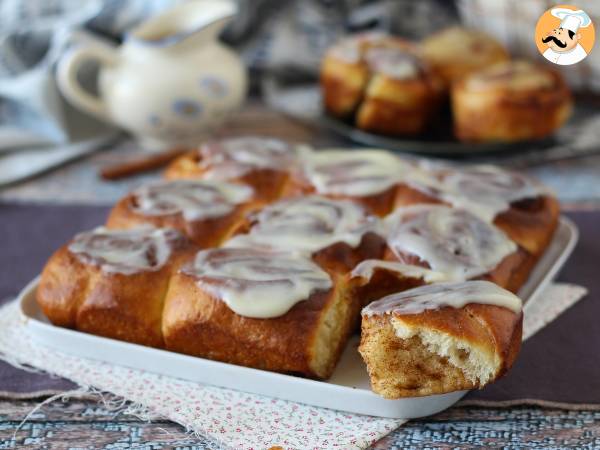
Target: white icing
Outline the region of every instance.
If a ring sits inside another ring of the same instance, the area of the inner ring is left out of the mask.
[[[374,47],[369,49],[365,53],[365,60],[371,70],[385,75],[398,80],[404,80],[418,78],[422,71],[421,64],[416,56],[405,50],[394,47]]]
[[[549,194],[548,189],[539,183],[523,174],[505,170],[491,165],[475,165],[462,168],[455,168],[424,162],[420,166],[425,170],[429,169],[430,177],[422,177],[418,180],[414,179],[410,182],[412,186],[449,203],[457,208],[465,209],[491,223],[498,214],[509,209],[512,202],[526,199],[530,199]]]
[[[249,186],[213,181],[174,180],[155,183],[146,185],[139,188],[132,193],[133,199],[132,210],[138,213],[149,216],[157,216],[181,213],[185,219],[189,221],[220,217],[230,213],[234,210],[235,206],[248,200],[252,197],[253,191]]]
[[[311,151],[307,146],[295,146],[283,141],[272,138],[251,136],[245,137],[233,138],[210,142],[201,146],[199,150],[200,160],[199,165],[206,169],[204,179],[226,180],[242,176],[254,169],[275,169],[286,170],[293,167],[297,162],[301,154]]]
[[[466,211],[439,205],[417,205],[398,209],[385,219],[388,246],[401,262],[406,254],[416,256],[422,261],[427,262],[432,270],[445,273],[449,279],[457,281],[472,278],[486,273],[492,270],[507,256],[518,248],[500,229]]]
[[[279,252],[262,249],[222,248],[200,251],[191,266],[184,268],[183,272],[196,278],[200,287],[227,304],[231,310],[242,316],[267,319],[284,315],[297,303],[307,299],[316,292],[329,290],[333,285],[330,276],[308,258],[292,252]]]
[[[362,315],[367,317],[375,315],[393,314],[398,315],[418,314],[428,310],[434,310],[446,307],[460,308],[472,303],[497,306],[506,308],[518,315],[522,309],[522,302],[519,297],[491,282],[479,280],[462,282],[442,283],[423,286],[390,295],[371,303],[362,310]]]
[[[375,149],[362,150],[330,149],[312,153],[305,158],[305,176],[320,194],[355,196],[365,196],[380,193],[400,182],[414,178],[419,179],[424,174],[418,168],[408,162],[396,157],[387,151]]]
[[[180,233],[172,229],[155,228],[148,226],[126,230],[115,230],[102,227],[76,235],[69,245],[68,250],[82,262],[100,267],[104,272],[131,275],[139,272],[160,270],[168,260],[174,247],[185,240]]]
[[[254,216],[255,223],[248,234],[237,236],[225,243],[225,247],[256,247],[283,248],[311,253],[339,242],[343,242],[355,248],[359,245],[365,233],[377,230],[379,222],[375,217],[368,216],[363,208],[349,200],[334,200],[317,196],[309,196],[283,200],[266,207]]]
[[[370,281],[374,273],[378,269],[382,269],[388,271],[397,273],[408,278],[421,279],[428,283],[447,281],[448,279],[447,275],[442,272],[435,271],[419,266],[392,261],[378,260],[373,259],[363,261],[356,266],[351,273],[351,278],[361,278]]]

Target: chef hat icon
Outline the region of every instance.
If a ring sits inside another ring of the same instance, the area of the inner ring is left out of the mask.
[[[573,10],[565,8],[555,8],[551,10],[551,14],[555,17],[559,18],[561,21],[560,27],[571,31],[576,33],[580,27],[583,28],[588,27],[591,23],[591,19],[585,11],[581,10]]]

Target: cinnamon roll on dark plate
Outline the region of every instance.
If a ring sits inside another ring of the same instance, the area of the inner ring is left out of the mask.
[[[559,73],[545,66],[536,65],[525,61],[516,61],[499,64],[474,73],[453,85],[451,98],[455,133],[458,139],[465,141],[501,141],[510,142],[541,139],[550,135],[565,123],[572,113],[572,97],[564,80]]]
[[[415,46],[408,42],[388,35],[375,33],[348,37],[330,49],[325,56],[321,68],[321,84],[325,108],[332,115],[343,118],[348,118],[355,114],[355,125],[362,130],[392,135],[416,135],[423,131],[439,108],[443,93],[442,82],[419,56]]]

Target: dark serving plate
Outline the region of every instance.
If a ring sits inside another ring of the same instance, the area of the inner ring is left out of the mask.
[[[539,140],[530,141],[470,143],[462,142],[452,136],[451,130],[445,130],[443,125],[434,128],[436,130],[420,136],[412,137],[395,137],[371,133],[363,131],[348,123],[323,113],[318,117],[314,118],[320,125],[357,143],[368,146],[385,148],[395,152],[407,152],[411,153],[441,156],[470,156],[486,154],[519,152],[525,150],[541,149],[557,145],[556,137],[551,137]],[[451,123],[449,117],[447,123]]]
[[[355,127],[352,123],[343,121],[328,115],[323,110],[320,89],[316,83],[288,86],[275,82],[271,82],[264,86],[264,98],[270,106],[294,119],[325,129],[361,146],[382,148],[400,153],[483,162],[490,162],[515,166],[526,166],[574,158],[578,158],[600,153],[600,100],[597,96],[583,95],[576,96],[573,115],[553,136],[536,141],[469,143],[458,141],[452,134],[452,122],[449,108],[441,112],[439,118],[423,135],[412,137],[394,137],[365,132]]]

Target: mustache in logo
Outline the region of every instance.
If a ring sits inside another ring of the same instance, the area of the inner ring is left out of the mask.
[[[567,44],[562,42],[557,38],[554,36],[548,36],[544,38],[542,38],[542,42],[545,43],[552,41],[559,47],[561,48],[565,48],[567,45]]]

